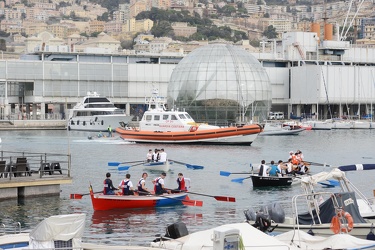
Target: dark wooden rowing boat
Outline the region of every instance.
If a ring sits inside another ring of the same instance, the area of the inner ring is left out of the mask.
[[[270,176],[265,176],[251,175],[251,178],[253,183],[253,187],[264,187],[283,186],[288,186],[292,185],[293,181],[293,177],[291,176],[278,177]]]

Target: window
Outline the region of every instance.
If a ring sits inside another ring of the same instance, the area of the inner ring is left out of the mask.
[[[144,120],[148,121],[151,121],[152,119],[152,115],[146,115],[146,119]]]
[[[155,115],[154,118],[155,121],[159,121],[160,119],[160,115]]]
[[[177,120],[177,117],[175,115],[171,115],[171,120]]]
[[[187,118],[183,115],[185,114],[179,114],[179,118],[181,119],[185,119]]]
[[[163,115],[163,120],[168,120],[169,116],[170,115]]]

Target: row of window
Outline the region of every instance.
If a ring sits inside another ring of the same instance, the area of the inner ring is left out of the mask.
[[[170,114],[165,114],[163,115],[146,115],[144,119],[147,121],[152,121],[152,120],[156,121],[165,120],[178,120],[176,116],[174,114],[168,115]],[[192,119],[192,118],[189,114],[185,113],[181,113],[177,115],[179,116],[179,118],[183,120],[188,119]]]

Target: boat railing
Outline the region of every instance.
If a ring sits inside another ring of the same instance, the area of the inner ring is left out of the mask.
[[[304,199],[307,205],[307,209],[309,214],[310,214],[312,221],[314,225],[316,224],[313,211],[315,210],[315,214],[319,222],[319,224],[322,224],[320,216],[320,211],[319,204],[325,200],[322,196],[329,196],[332,201],[335,208],[339,208],[338,202],[335,195],[331,192],[315,192],[313,193],[305,194],[301,194],[293,196],[292,201],[292,210],[293,226],[294,230],[299,230],[299,213],[298,211],[300,207],[299,199]]]
[[[5,223],[1,224],[2,230],[1,235],[14,234],[21,233],[21,224],[20,222],[16,222],[14,226],[8,226],[8,227],[4,224]]]
[[[11,179],[21,177],[43,178],[50,177],[71,177],[71,154],[45,153],[24,152],[6,151],[0,151],[0,177],[5,178]]]

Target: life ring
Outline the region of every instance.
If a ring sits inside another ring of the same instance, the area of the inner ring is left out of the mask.
[[[189,130],[191,132],[193,132],[197,131],[198,127],[199,126],[191,126]]]
[[[337,215],[332,218],[330,227],[332,231],[336,234],[341,233],[339,232],[346,233],[352,231],[354,223],[354,221],[350,213],[344,211],[340,211]],[[347,222],[347,224],[346,226],[342,226],[340,221],[342,218],[343,216]]]

